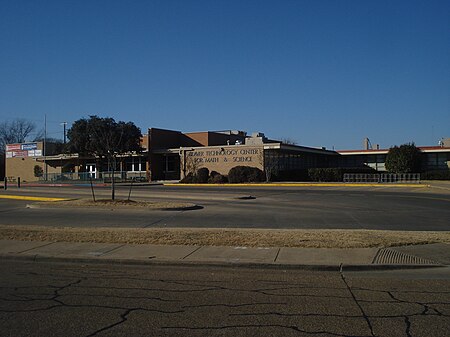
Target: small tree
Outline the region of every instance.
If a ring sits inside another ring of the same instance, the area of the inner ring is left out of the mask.
[[[421,161],[421,154],[419,150],[414,143],[407,143],[409,144],[404,144],[399,147],[397,146],[390,148],[386,158],[385,165],[387,171],[394,173],[409,173],[416,172],[420,171]]]
[[[141,151],[140,143],[140,139],[142,135],[139,128],[135,126],[133,122],[117,122],[112,118],[101,118],[97,116],[90,116],[89,119],[81,119],[74,122],[72,126],[68,131],[67,136],[69,140],[68,147],[70,152],[94,156],[99,159],[108,159],[112,164],[112,180],[111,189],[112,195],[111,199],[115,200],[115,181],[114,176],[115,164],[117,156],[128,153]]]
[[[43,170],[41,166],[37,165],[35,165],[34,168],[34,176],[37,177],[42,177],[43,175]]]

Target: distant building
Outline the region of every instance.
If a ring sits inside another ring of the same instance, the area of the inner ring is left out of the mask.
[[[370,167],[378,171],[385,171],[385,160],[389,149],[376,149],[332,151],[327,149],[285,144],[281,141],[269,139],[262,133],[255,133],[249,136],[246,132],[229,130],[225,131],[184,132],[155,128],[150,128],[141,140],[142,153],[131,153],[119,156],[114,162],[77,154],[65,154],[57,153],[55,145],[47,144],[45,154],[42,142],[35,142],[19,144],[7,144],[6,149],[6,177],[13,182],[19,177],[24,181],[52,180],[56,181],[100,179],[107,181],[111,179],[113,168],[116,180],[136,180],[145,181],[168,180],[178,180],[202,167],[226,175],[234,166],[249,166],[256,167],[266,172],[282,172],[316,168],[340,167],[349,168]],[[450,139],[443,139],[440,146],[418,147],[423,154],[422,171],[450,169]]]
[[[375,149],[353,150],[342,150],[337,152],[341,155],[337,164],[339,167],[355,167],[368,166],[378,171],[386,171],[385,165],[386,157],[390,149],[380,149],[377,145]],[[418,146],[418,148],[422,154],[422,171],[429,171],[450,169],[450,138],[446,138],[441,141],[439,146]]]

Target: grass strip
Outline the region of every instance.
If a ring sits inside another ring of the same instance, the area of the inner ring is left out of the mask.
[[[181,229],[175,228],[166,229],[152,228],[145,229],[135,228],[87,228],[8,225],[0,225],[0,239],[5,240],[38,241],[67,242],[123,243],[128,244],[186,245],[211,246],[281,247],[328,248],[359,248],[384,247],[439,243],[450,243],[450,231],[441,232],[417,231],[356,230],[286,230],[264,229],[208,229],[186,228]]]

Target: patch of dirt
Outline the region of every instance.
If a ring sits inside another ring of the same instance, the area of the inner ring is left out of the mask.
[[[87,228],[30,226],[0,225],[0,239],[30,241],[75,242],[117,243],[134,244],[185,245],[271,247],[337,248],[357,248],[386,247],[436,243],[450,243],[450,232],[435,232],[364,230],[280,230],[258,229],[208,229],[186,228],[181,229],[175,228],[166,229],[150,228],[143,229],[139,228]]]
[[[74,207],[87,208],[130,209],[134,209],[138,208],[142,209],[165,210],[172,210],[195,209],[200,207],[192,203],[174,202],[154,202],[140,201],[121,199],[117,199],[113,200],[109,199],[99,199],[94,202],[92,199],[73,199],[71,200],[58,201],[50,203],[42,202],[33,203],[28,207],[35,208],[43,207],[48,208],[63,208],[67,207],[70,208]]]

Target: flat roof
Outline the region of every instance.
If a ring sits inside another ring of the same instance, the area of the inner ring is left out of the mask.
[[[338,150],[337,152],[340,154],[344,155],[369,154],[387,154],[389,151],[389,149],[369,149],[367,150]],[[434,146],[419,146],[421,147],[416,147],[422,152],[427,153],[450,152],[450,147]]]

